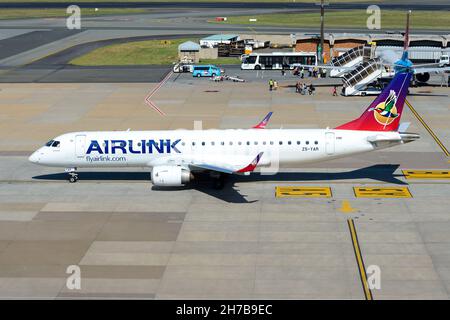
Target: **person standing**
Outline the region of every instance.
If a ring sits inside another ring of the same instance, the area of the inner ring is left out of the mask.
[[[337,87],[335,84],[332,90],[332,94],[333,96],[337,96]]]
[[[268,83],[269,85],[269,91],[272,91],[273,89],[273,84],[274,84],[272,79],[270,79]]]

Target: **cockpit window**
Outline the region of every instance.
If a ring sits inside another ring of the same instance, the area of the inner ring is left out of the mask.
[[[54,141],[52,145],[52,147],[59,147],[60,145],[60,141]]]
[[[54,140],[51,140],[45,144],[45,146],[50,147],[54,142]]]

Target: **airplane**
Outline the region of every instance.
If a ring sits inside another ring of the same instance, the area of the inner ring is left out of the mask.
[[[151,181],[155,187],[169,187],[184,186],[193,180],[198,172],[208,172],[213,179],[215,188],[219,189],[224,186],[224,180],[227,175],[248,175],[258,167],[269,167],[276,164],[310,163],[351,156],[415,141],[420,138],[419,134],[404,132],[409,124],[400,121],[412,74],[406,67],[406,72],[398,72],[391,82],[358,118],[332,129],[270,129],[266,127],[272,113],[268,114],[259,124],[249,129],[137,131],[87,131],[67,133],[56,137],[34,152],[29,158],[30,162],[40,165],[66,168],[71,183],[79,180],[76,171],[79,168],[105,167],[151,167]]]

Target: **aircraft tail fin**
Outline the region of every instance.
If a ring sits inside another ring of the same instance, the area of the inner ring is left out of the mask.
[[[410,83],[412,74],[408,72],[403,73],[397,73],[389,84],[369,106],[360,117],[352,121],[336,127],[335,129],[348,130],[384,131],[396,131],[399,126],[401,115],[403,111],[404,104]]]
[[[402,59],[406,59],[408,58],[407,54],[409,46],[409,39],[410,23],[410,19],[411,11],[410,9],[407,13],[406,21],[406,25],[404,37],[404,46],[403,55]]]

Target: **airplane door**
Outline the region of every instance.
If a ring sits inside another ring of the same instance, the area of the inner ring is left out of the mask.
[[[76,155],[78,158],[83,157],[85,156],[86,148],[86,135],[76,135],[75,140],[75,151]]]
[[[327,155],[333,155],[335,152],[335,136],[334,132],[326,132],[325,135],[325,148]]]

